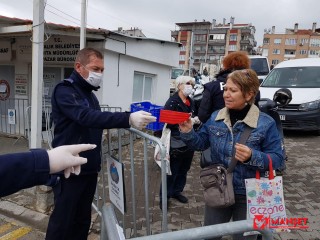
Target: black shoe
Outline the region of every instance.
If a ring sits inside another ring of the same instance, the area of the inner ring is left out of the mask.
[[[184,196],[181,194],[171,197],[177,200],[182,203],[188,203],[188,198]]]

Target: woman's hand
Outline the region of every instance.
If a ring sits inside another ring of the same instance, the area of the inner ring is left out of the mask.
[[[252,150],[247,146],[242,144],[236,143],[235,146],[235,151],[236,149],[235,156],[235,157],[238,161],[243,162],[250,160],[252,155]]]
[[[193,126],[191,118],[190,117],[187,121],[183,121],[185,122],[179,124],[179,128],[180,132],[185,133],[187,133],[191,131]]]

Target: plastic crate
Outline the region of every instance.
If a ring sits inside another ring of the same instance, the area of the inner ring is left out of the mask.
[[[163,109],[163,106],[155,105],[148,101],[143,101],[145,102],[140,102],[132,103],[131,106],[131,112],[136,112],[142,110],[150,113],[157,118],[156,122],[151,123],[146,126],[146,130],[147,129],[154,131],[162,130],[164,125],[164,123],[160,123],[159,120],[160,114],[160,110]]]

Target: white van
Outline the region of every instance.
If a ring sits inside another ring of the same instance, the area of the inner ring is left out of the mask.
[[[256,55],[249,55],[250,60],[251,64],[250,64],[251,69],[255,70],[256,74],[257,73],[260,83],[264,80],[269,73],[270,72],[270,68],[268,60],[268,58],[264,56]]]
[[[261,84],[260,89],[261,98],[266,98],[273,99],[273,96],[276,91],[281,88],[288,88],[292,94],[292,99],[288,106],[281,107],[277,110],[280,115],[282,125],[284,129],[301,130],[307,130],[314,131],[320,136],[320,58],[305,58],[303,59],[298,59],[285,61],[278,64],[274,68]]]

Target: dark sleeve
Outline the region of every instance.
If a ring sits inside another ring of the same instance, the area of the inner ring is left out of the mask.
[[[64,115],[77,123],[81,126],[85,127],[105,129],[118,128],[130,128],[129,122],[130,112],[102,112],[89,106],[89,103],[87,99],[80,96],[72,86],[65,86],[61,85],[55,90],[54,95],[55,100],[59,108]]]
[[[176,104],[172,102],[172,97],[170,97],[167,101],[165,105],[164,106],[164,110],[166,110],[177,111],[176,106]],[[172,130],[178,127],[178,125],[176,124],[167,124],[167,128],[171,129]]]
[[[255,105],[259,108],[260,95],[260,91],[259,90],[255,98]]]
[[[212,111],[213,105],[212,107],[213,102],[211,98],[211,93],[210,89],[205,86],[204,89],[203,95],[199,108],[198,113],[198,117],[201,122],[204,123],[209,119],[212,113]]]
[[[0,197],[2,197],[16,192],[22,189],[44,184],[48,181],[50,168],[49,165],[49,158],[46,150],[42,149],[34,149],[29,152],[21,153],[14,153],[2,155],[0,157],[0,177],[1,181],[0,188]]]

